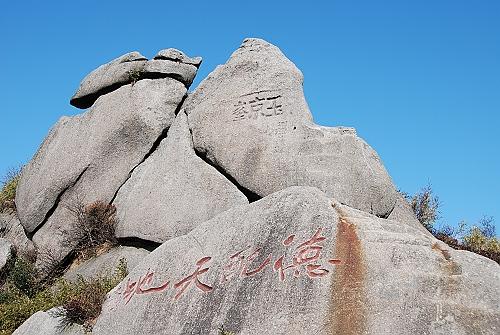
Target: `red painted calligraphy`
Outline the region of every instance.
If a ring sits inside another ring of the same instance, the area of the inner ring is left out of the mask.
[[[178,300],[188,287],[194,282],[196,287],[203,292],[209,292],[213,290],[213,287],[210,286],[201,282],[198,277],[199,276],[207,272],[209,269],[208,267],[201,269],[203,265],[211,260],[211,257],[204,257],[196,262],[197,269],[190,275],[185,278],[174,284],[174,288],[178,290],[178,291],[174,297],[174,300]]]
[[[144,287],[147,285],[151,285],[154,275],[155,274],[148,269],[144,277],[141,276],[137,281],[131,281],[129,278],[126,284],[125,289],[122,294],[126,304],[136,295],[144,294],[148,293],[161,292],[167,289],[171,281],[167,281],[161,285],[157,287]]]

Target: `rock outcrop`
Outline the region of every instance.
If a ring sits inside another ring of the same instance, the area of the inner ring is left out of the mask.
[[[38,249],[51,253],[53,257],[62,259],[70,252],[73,246],[67,241],[75,221],[68,207],[77,202],[90,203],[97,201],[111,202],[122,185],[126,182],[133,170],[145,160],[156,148],[158,144],[165,136],[187,92],[186,84],[171,77],[155,79],[143,79],[121,86],[113,91],[98,97],[91,109],[84,113],[73,117],[64,117],[55,125],[34,157],[23,170],[16,197],[16,202],[20,220],[26,231],[31,234]],[[83,81],[80,89],[105,86],[94,82],[103,81],[109,86],[110,82],[124,84],[118,79],[112,80],[117,72],[121,73],[126,70],[113,70],[117,64],[135,63],[143,59],[136,53],[126,55],[96,71]],[[168,61],[180,65],[183,63]]]
[[[314,188],[292,187],[271,195],[249,205],[234,208],[201,225],[186,235],[168,241],[149,255],[123,282],[110,293],[92,334],[216,334],[219,325],[238,335],[253,334],[496,334],[500,326],[500,273],[498,263],[468,252],[452,250],[441,242],[406,224],[379,218],[343,205]]]
[[[186,234],[197,225],[235,206],[248,204],[248,200],[235,186],[214,168],[195,155],[185,113],[179,113],[166,138],[160,144],[157,150],[142,164],[134,171],[131,177],[120,190],[114,202],[117,209],[118,219],[117,236],[123,238],[136,238],[157,242],[164,242],[172,238]]]
[[[184,105],[192,132],[195,149],[230,176],[241,186],[262,197],[290,186],[299,185],[318,187],[329,195],[350,206],[383,217],[388,217],[394,208],[399,195],[375,151],[357,135],[354,129],[342,127],[329,128],[314,124],[303,93],[303,76],[293,63],[286,58],[277,47],[258,39],[247,39],[225,64],[216,68],[189,97]],[[412,218],[412,213],[407,213],[408,219]],[[415,226],[419,226],[416,221],[411,221]]]
[[[76,242],[71,236],[79,221],[74,217],[73,206],[98,201],[116,206],[118,246],[88,261],[70,268],[64,277],[72,281],[79,275],[87,278],[113,271],[124,257],[131,274],[109,293],[92,333],[97,335],[120,334],[217,334],[220,326],[237,335],[254,334],[498,334],[500,329],[500,267],[496,262],[470,252],[453,250],[433,237],[416,219],[407,201],[399,194],[376,152],[350,128],[315,125],[304,97],[302,73],[274,46],[260,39],[246,39],[225,64],[216,68],[191,95],[186,93],[202,60],[188,57],[177,49],[162,49],[151,61],[134,51],[96,69],[83,80],[71,103],[90,110],[73,117],[63,117],[52,129],[35,156],[23,170],[16,195],[17,215],[0,215],[0,227],[13,226],[4,244],[27,250],[34,246],[60,263],[70,259]],[[81,334],[81,326],[60,330],[60,320],[45,312],[38,312],[25,322],[14,334]]]

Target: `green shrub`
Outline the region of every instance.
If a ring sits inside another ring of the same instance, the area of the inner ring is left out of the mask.
[[[440,202],[438,197],[433,194],[433,191],[430,185],[427,185],[419,192],[412,196],[409,196],[408,194],[401,192],[406,199],[409,203],[418,220],[423,224],[425,228],[431,232],[433,232],[433,228],[435,223],[439,218],[440,211],[439,213]]]
[[[434,232],[435,237],[446,243],[455,249],[471,251],[489,258],[500,264],[500,241],[496,235],[495,230],[494,221],[491,217],[481,219],[478,224],[471,227],[463,220],[456,229],[449,226],[445,226]]]
[[[0,212],[8,210],[15,210],[15,199],[17,186],[20,178],[20,169],[11,169],[5,176],[0,183]]]
[[[34,286],[26,293],[24,289],[28,283],[22,283],[21,278],[31,279],[25,274],[13,276],[9,275],[6,283],[0,290],[0,335],[10,334],[32,315],[38,311],[46,311],[58,306],[64,306],[53,314],[61,317],[62,327],[74,323],[82,324],[89,330],[94,320],[100,313],[106,294],[122,280],[127,275],[126,262],[122,260],[112,276],[101,276],[89,279],[80,278],[74,283],[58,278],[52,286],[45,286],[35,281]],[[28,267],[19,267],[21,273]],[[19,290],[18,286],[24,288]]]
[[[18,290],[25,295],[29,297],[33,297],[37,292],[39,286],[37,272],[33,264],[22,257],[18,257],[15,261],[13,268],[9,272],[7,281]]]

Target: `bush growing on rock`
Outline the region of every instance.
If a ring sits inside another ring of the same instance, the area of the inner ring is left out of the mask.
[[[401,192],[406,199],[410,204],[416,216],[425,228],[437,238],[455,249],[470,251],[489,258],[500,264],[500,242],[496,235],[494,221],[493,217],[484,217],[475,225],[470,226],[464,221],[460,222],[457,228],[446,225],[439,228],[436,227],[436,220],[439,219],[439,209],[440,205],[439,198],[435,196],[429,184],[418,193],[412,196],[405,193]]]
[[[99,201],[93,203],[86,205],[81,200],[76,200],[73,204],[66,206],[76,219],[77,224],[75,225],[71,236],[67,236],[70,244],[76,244],[75,252],[78,258],[87,259],[96,255],[100,249],[108,249],[118,243],[115,237],[115,230],[117,222],[116,215],[116,206]]]
[[[431,185],[427,185],[419,192],[412,196],[410,196],[406,193],[402,193],[405,198],[409,202],[412,209],[417,218],[426,229],[432,232],[434,225],[440,216],[439,208],[440,206],[440,202],[438,197],[434,195]]]

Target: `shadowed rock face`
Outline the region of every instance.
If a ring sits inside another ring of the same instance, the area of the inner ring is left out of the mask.
[[[13,244],[6,239],[0,237],[0,285],[2,285],[8,273],[10,267],[15,256],[15,248]]]
[[[379,218],[340,204],[315,188],[292,187],[271,195],[249,205],[233,208],[206,222],[186,235],[168,241],[149,255],[124,281],[109,294],[92,334],[216,334],[220,325],[237,334],[493,334],[500,328],[500,296],[500,268],[495,262],[468,252],[451,250],[437,240],[406,224]]]
[[[0,235],[3,235],[5,239],[14,245],[18,254],[28,255],[32,254],[34,250],[34,246],[31,240],[27,238],[23,228],[15,212],[10,213],[0,213]]]
[[[185,113],[180,112],[169,131],[167,138],[163,140],[156,151],[142,164],[135,170],[130,178],[120,190],[114,202],[117,208],[118,218],[117,236],[121,238],[128,238],[133,237],[158,242],[164,242],[171,238],[186,234],[199,224],[234,206],[248,204],[248,200],[235,186],[214,168],[195,155]]]
[[[375,151],[358,136],[354,129],[342,127],[329,128],[315,125],[303,94],[303,74],[274,46],[262,40],[247,38],[239,49],[235,51],[226,64],[220,66],[206,78],[184,104],[193,138],[195,149],[224,171],[243,187],[261,196],[265,196],[289,186],[300,185],[317,187],[338,200],[355,208],[383,217],[389,216],[396,205],[399,195]],[[407,215],[410,219],[413,215],[408,211]]]

